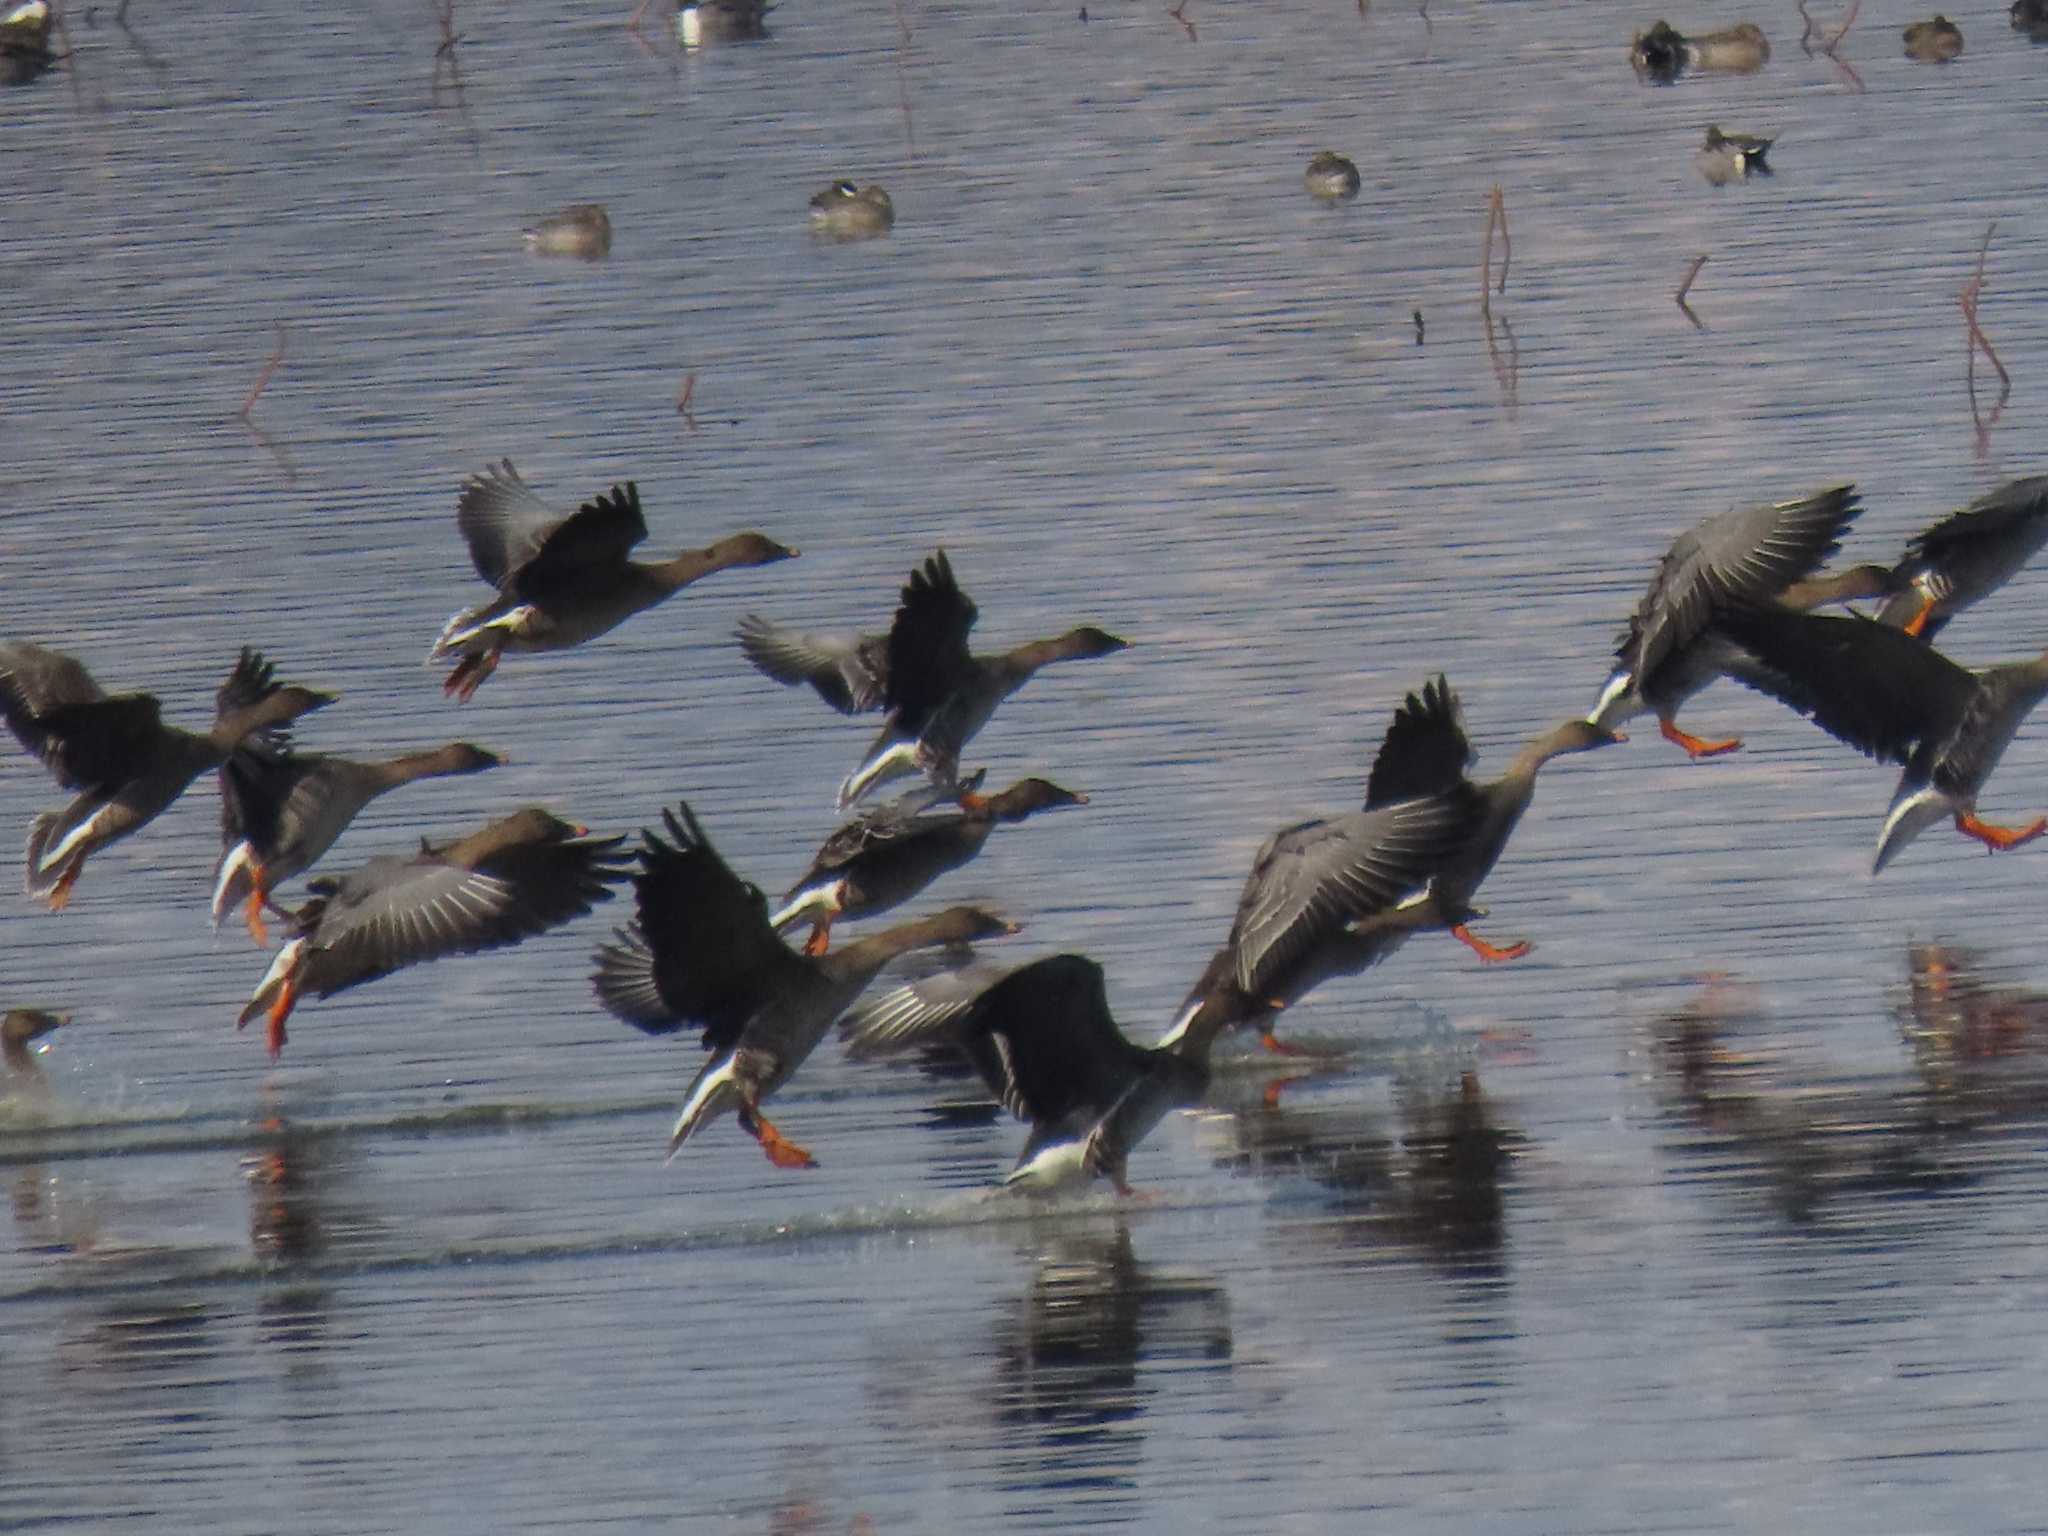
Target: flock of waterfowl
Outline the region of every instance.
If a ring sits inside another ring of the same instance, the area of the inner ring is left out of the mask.
[[[285,937],[239,1020],[265,1019],[273,1057],[302,995],[327,996],[427,960],[507,946],[582,916],[630,882],[637,913],[595,952],[594,993],[604,1009],[652,1035],[697,1029],[707,1052],[669,1137],[670,1152],[728,1111],[779,1167],[813,1163],[763,1110],[836,1024],[864,1056],[950,1044],[1033,1131],[1010,1182],[1035,1190],[1102,1178],[1125,1190],[1128,1156],[1155,1124],[1205,1091],[1212,1045],[1226,1029],[1251,1028],[1274,1050],[1276,1016],[1326,979],[1360,973],[1422,931],[1445,929],[1488,964],[1517,960],[1530,945],[1481,939],[1475,902],[1553,758],[1612,746],[1629,719],[1654,714],[1664,736],[1698,759],[1736,750],[1679,728],[1683,703],[1724,674],[1787,705],[1851,747],[1904,770],[1878,840],[1876,871],[1941,818],[1996,852],[2040,837],[2048,818],[2009,828],[1979,818],[1977,799],[2024,718],[2048,691],[2048,656],[1973,673],[1933,648],[1946,620],[2004,583],[2048,541],[2048,476],[2010,482],[1916,536],[1896,561],[1824,572],[1861,508],[1849,486],[1711,517],[1677,539],[1652,577],[1594,707],[1530,741],[1494,780],[1475,783],[1459,700],[1446,677],[1426,680],[1393,711],[1358,809],[1278,829],[1258,850],[1228,931],[1156,1045],[1134,1045],[1110,1015],[1101,967],[1071,953],[1004,968],[968,957],[857,1008],[862,993],[897,957],[1017,932],[1007,915],[959,905],[835,947],[832,929],[899,908],[978,855],[996,828],[1089,798],[1037,776],[985,794],[986,770],[963,773],[963,754],[1002,702],[1052,663],[1108,656],[1130,642],[1093,624],[983,655],[968,646],[978,615],[942,549],[912,566],[887,627],[850,637],[809,634],[750,614],[736,634],[741,655],[769,680],[809,688],[840,714],[880,713],[880,732],[837,790],[845,821],[776,906],[726,863],[688,803],[666,808],[635,850],[536,806],[309,883],[296,910],[275,893],[318,863],[370,800],[420,778],[485,772],[502,759],[471,742],[369,763],[300,750],[296,722],[336,702],[245,649],[220,689],[206,730],[168,725],[150,693],[107,694],[77,659],[26,640],[0,641],[0,716],[73,799],[34,818],[27,836],[26,893],[61,910],[94,852],[141,830],[210,770],[221,789],[223,847],[212,896],[216,924],[241,907],[251,938],[267,947],[266,911],[284,918]],[[567,512],[547,505],[505,459],[462,484],[456,527],[492,597],[451,617],[429,649],[450,700],[469,701],[506,655],[578,647],[718,571],[778,564],[799,552],[751,529],[659,562],[630,558],[650,534],[636,484],[616,485]],[[1753,68],[1769,51],[1755,26],[1689,39],[1661,21],[1634,43],[1636,67],[1662,79],[1686,68]],[[812,198],[812,223],[832,236],[885,234],[895,215],[886,191],[843,181]],[[536,251],[593,258],[610,248],[609,215],[581,203],[525,231]],[[26,0],[0,19],[0,54],[11,73],[51,64],[45,0]],[[1762,170],[1770,141],[1709,128],[1706,149],[1725,179]],[[683,40],[760,19],[761,7],[709,1],[682,8]],[[1356,166],[1328,150],[1309,162],[1306,190],[1328,200],[1358,192]],[[61,1023],[60,1015],[9,1015],[10,1049]],[[879,785],[912,776],[920,783],[891,803],[857,809]],[[1823,617],[1816,608],[1861,600],[1874,612]]]

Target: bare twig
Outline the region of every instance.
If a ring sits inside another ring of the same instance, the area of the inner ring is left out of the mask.
[[[1188,0],[1180,0],[1180,4],[1168,9],[1167,14],[1181,26],[1190,42],[1199,41],[1195,24],[1184,15]]]
[[[1415,330],[1415,337],[1416,345],[1420,346],[1424,345],[1425,335],[1425,325],[1422,313],[1419,308],[1413,311],[1412,318]]]
[[[693,433],[697,430],[697,421],[691,409],[691,403],[698,374],[693,371],[686,376],[677,401],[676,409],[683,419],[687,429]]]
[[[1502,393],[1504,406],[1512,416],[1518,408],[1519,348],[1511,326],[1504,314],[1497,316],[1483,304],[1482,309],[1489,360]],[[1494,328],[1497,321],[1507,341],[1507,355],[1503,357],[1496,342]]]
[[[284,357],[286,346],[286,333],[285,328],[281,322],[277,324],[277,340],[275,349],[264,365],[256,381],[237,414],[245,421],[250,418],[251,411]]]
[[[1490,190],[1482,251],[1481,296],[1482,310],[1488,306],[1490,291],[1504,294],[1512,248],[1507,223],[1503,192],[1497,183]],[[1493,283],[1491,261],[1496,227],[1501,234],[1504,252],[1501,273],[1497,289]]]
[[[1693,259],[1689,265],[1674,297],[1677,305],[1697,330],[1706,330],[1703,323],[1692,310],[1687,301],[1688,294],[1697,276],[1709,259],[1709,254],[1703,253]]]
[[[915,140],[913,115],[904,61],[905,55],[911,44],[911,31],[904,13],[902,0],[892,0],[892,7],[899,30],[899,43],[895,53],[894,63],[899,92],[899,103],[905,125],[908,156],[913,162],[918,154]]]
[[[626,23],[626,29],[630,32],[639,33],[641,23],[647,11],[655,0],[639,0],[638,4]]]
[[[1975,350],[1981,348],[1999,376],[2001,383],[2001,406],[2011,387],[2011,377],[1978,322],[1978,306],[1983,287],[1988,250],[1996,225],[1994,220],[1989,227],[1981,245],[1974,275],[1964,286],[1959,295],[1959,300],[1966,322],[1970,355],[1973,361]]]
[[[1820,45],[1823,52],[1833,55],[1854,24],[1860,11],[1861,0],[1853,0],[1840,25]]]

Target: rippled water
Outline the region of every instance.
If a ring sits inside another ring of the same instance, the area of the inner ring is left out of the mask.
[[[300,734],[367,755],[470,736],[512,764],[386,799],[348,834],[342,864],[539,799],[602,829],[634,829],[686,794],[731,860],[769,887],[799,871],[868,732],[751,675],[729,640],[744,611],[841,629],[880,624],[909,565],[942,541],[1000,645],[1089,619],[1140,644],[1035,682],[979,740],[995,779],[1043,771],[1094,800],[1003,835],[944,895],[995,900],[1030,928],[1011,953],[1092,952],[1134,1033],[1159,1028],[1222,931],[1256,841],[1281,821],[1354,803],[1390,706],[1439,668],[1461,689],[1485,769],[1597,691],[1615,632],[1669,536],[1711,510],[1855,479],[1869,556],[2004,477],[2037,470],[2048,325],[2037,244],[2039,54],[1985,9],[1953,66],[1898,57],[1899,14],[1865,14],[1833,63],[1800,52],[1796,15],[1757,12],[1777,51],[1760,75],[1642,86],[1624,57],[1635,15],[1567,4],[1188,6],[1195,41],[1157,6],[781,5],[770,42],[687,55],[588,6],[462,7],[456,91],[424,6],[163,8],[74,10],[71,69],[0,97],[7,319],[0,331],[0,540],[11,632],[61,647],[192,724],[241,643],[345,698]],[[281,1067],[230,1025],[263,957],[204,918],[215,831],[208,793],[93,862],[68,913],[0,903],[5,997],[78,1015],[0,1108],[13,1241],[0,1249],[0,1521],[348,1532],[712,1524],[772,1531],[1081,1527],[1672,1530],[2032,1529],[2040,1519],[2047,1074],[2033,850],[1990,861],[1933,832],[1876,883],[1866,873],[1891,776],[1728,686],[1687,717],[1750,750],[1694,766],[1653,738],[1556,767],[1486,894],[1493,937],[1535,939],[1528,961],[1492,970],[1440,939],[1309,1000],[1288,1033],[1356,1052],[1323,1072],[1245,1060],[1134,1159],[1150,1201],[1027,1211],[985,1195],[1023,1140],[950,1083],[820,1053],[778,1102],[822,1169],[781,1175],[727,1125],[664,1168],[660,1146],[695,1053],[617,1026],[588,997],[587,954],[619,910],[498,957],[444,962],[302,1010]],[[800,562],[721,576],[579,653],[510,661],[465,709],[418,662],[446,614],[480,596],[449,517],[460,478],[502,454],[562,503],[635,477],[661,552],[755,525],[805,549]],[[1986,434],[1973,424],[1956,296],[1994,219],[1982,316],[2017,385]],[[884,181],[900,215],[887,241],[834,246],[807,236],[806,198],[837,175]],[[2030,576],[1943,638],[1977,664],[2048,645]],[[596,265],[530,259],[519,226],[590,198],[610,206],[614,251]],[[1704,123],[1781,136],[1774,179],[1714,190],[1690,166]],[[2039,810],[2048,752],[2037,729],[2007,755],[1985,813]],[[1505,295],[1475,305],[1485,197],[1501,184],[1515,246]],[[57,791],[18,753],[0,767],[0,825],[14,838]],[[1366,171],[1355,204],[1313,207],[1299,171],[1325,145]],[[286,356],[245,427],[234,415],[283,326]],[[1746,14],[1717,0],[1671,19],[1700,31]],[[1695,329],[1670,296],[1700,253]]]

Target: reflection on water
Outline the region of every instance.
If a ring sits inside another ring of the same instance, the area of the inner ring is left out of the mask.
[[[1672,1145],[1683,1156],[1719,1163],[1734,1149],[1755,1162],[1781,1215],[1798,1224],[1817,1221],[1842,1199],[1968,1192],[1998,1174],[2002,1162],[2032,1159],[2035,1144],[2005,1134],[2048,1126],[2048,994],[2001,982],[1978,952],[1946,944],[1912,943],[1906,948],[1906,979],[1896,1017],[1916,1075],[1912,1080],[1818,1077],[1797,1066],[1783,1043],[1783,1029],[1762,1010],[1752,990],[1726,977],[1711,978],[1685,1003],[1652,1023],[1670,1103],[1705,1138],[1687,1137]]]
[[[1120,1219],[1108,1235],[1059,1230],[1039,1250],[1029,1285],[998,1324],[993,1351],[997,1377],[993,1406],[1007,1445],[1013,1491],[1093,1491],[1081,1504],[1093,1519],[1136,1518],[1139,1512],[1119,1496],[1133,1490],[1144,1444],[1143,1415],[1167,1367],[1177,1362],[1227,1369],[1232,1356],[1230,1309],[1225,1289],[1212,1281],[1161,1274],[1137,1262],[1127,1226]]]

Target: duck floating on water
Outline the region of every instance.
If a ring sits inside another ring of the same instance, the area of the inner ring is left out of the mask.
[[[1352,160],[1333,151],[1325,150],[1314,155],[1308,163],[1304,176],[1305,186],[1311,196],[1326,202],[1340,201],[1356,196],[1362,184],[1359,171]]]
[[[528,249],[542,255],[571,257],[587,261],[598,260],[609,254],[612,238],[612,228],[606,208],[597,202],[573,205],[546,217],[521,232]]]
[[[631,561],[627,554],[648,536],[636,483],[618,485],[564,517],[535,496],[508,459],[463,484],[456,518],[478,575],[499,590],[493,601],[451,617],[428,655],[428,663],[458,659],[443,692],[466,702],[495,669],[503,652],[567,649],[595,638],[709,574],[734,567],[757,566],[796,557],[799,551],[751,530],[655,564]]]
[[[895,216],[892,199],[884,189],[875,184],[859,185],[849,180],[840,180],[829,185],[811,198],[809,205],[810,227],[817,233],[841,239],[867,238],[888,233],[893,227]]]
[[[1709,125],[1706,131],[1704,145],[1695,157],[1695,164],[1707,182],[1719,186],[1756,175],[1769,176],[1773,174],[1765,158],[1775,139],[1742,134],[1726,134],[1717,125]]]

